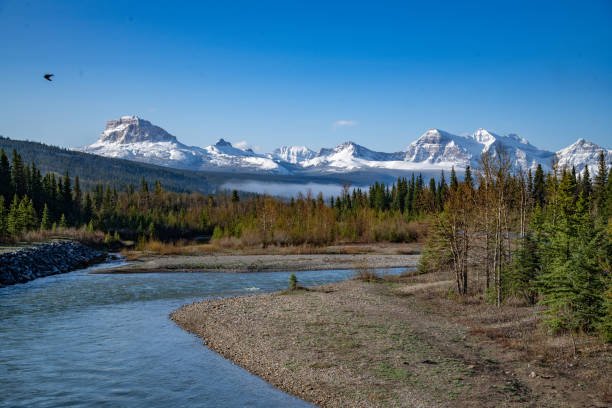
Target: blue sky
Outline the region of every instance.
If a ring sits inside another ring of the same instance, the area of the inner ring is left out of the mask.
[[[499,133],[518,133],[539,147],[556,150],[582,137],[611,148],[612,135],[612,3],[608,1],[420,1],[416,2],[218,1],[214,2],[148,1],[49,1],[0,0],[0,134],[13,138],[35,140],[63,146],[80,146],[95,141],[107,120],[134,113],[161,126],[187,144],[204,146],[222,137],[234,142],[245,141],[265,152],[284,144],[303,144],[316,148],[351,140],[377,150],[400,151],[428,128],[437,127],[460,135],[483,127]],[[41,78],[46,71],[57,75],[51,84]]]

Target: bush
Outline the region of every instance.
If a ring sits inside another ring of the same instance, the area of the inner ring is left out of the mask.
[[[292,273],[289,278],[289,290],[297,290],[298,288],[298,281],[296,275],[293,273]]]
[[[374,282],[378,282],[382,280],[382,279],[377,273],[375,269],[366,264],[362,264],[357,267],[355,271],[355,279],[365,282],[373,283]]]

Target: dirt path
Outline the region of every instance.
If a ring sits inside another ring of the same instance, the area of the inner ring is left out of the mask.
[[[528,363],[517,358],[517,353],[470,333],[469,327],[436,310],[440,303],[426,301],[422,296],[401,293],[402,285],[397,283],[367,283],[350,281],[318,288],[314,291],[301,291],[203,302],[185,306],[171,315],[180,326],[204,339],[207,345],[219,353],[284,390],[321,406],[403,406],[407,407],[462,406],[512,407],[517,406],[597,406],[605,396],[596,394],[602,390],[591,390],[595,395],[590,401],[584,393],[572,399],[563,395],[564,389],[555,390],[548,376],[548,388],[541,386],[541,378],[531,378]]]

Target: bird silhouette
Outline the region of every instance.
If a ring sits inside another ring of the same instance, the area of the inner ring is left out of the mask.
[[[53,78],[54,74],[45,74],[44,77],[47,81],[52,81],[52,76]]]

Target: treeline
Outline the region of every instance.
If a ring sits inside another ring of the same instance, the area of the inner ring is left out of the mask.
[[[425,270],[449,269],[454,272],[457,292],[461,295],[482,293],[490,301],[500,305],[510,298],[520,298],[531,304],[539,303],[546,306],[545,321],[555,331],[565,330],[586,332],[601,331],[608,341],[612,341],[612,280],[611,276],[612,232],[612,175],[609,171],[603,152],[599,156],[598,169],[593,181],[587,167],[581,175],[573,168],[556,168],[546,175],[539,165],[534,173],[514,172],[508,155],[501,150],[493,154],[483,155],[475,184],[472,179],[451,183],[441,214],[433,219],[430,235],[421,266]]]
[[[18,152],[13,150],[11,160],[0,148],[0,240],[15,240],[28,231],[40,230],[45,231],[69,227],[103,232],[117,238],[166,241],[210,235],[214,240],[230,245],[326,245],[340,242],[413,241],[424,235],[426,226],[418,221],[424,216],[441,210],[449,187],[443,175],[438,183],[432,178],[426,186],[421,174],[410,179],[402,178],[392,185],[376,183],[367,191],[345,188],[339,196],[324,201],[323,196],[301,195],[288,200],[262,195],[241,196],[235,191],[231,194],[204,195],[197,193],[178,193],[165,191],[159,181],[149,183],[143,178],[138,186],[130,184],[122,192],[109,185],[98,184],[88,191],[83,190],[78,176],[72,177],[67,173],[60,176],[54,173],[42,174],[34,163],[26,165]]]
[[[17,150],[25,163],[35,162],[36,166],[43,174],[52,173],[63,176],[67,170],[73,175],[79,175],[82,190],[91,190],[99,183],[108,184],[122,190],[129,184],[138,185],[143,177],[148,180],[159,180],[167,190],[182,192],[188,192],[193,191],[207,193],[214,190],[215,186],[223,183],[224,178],[214,173],[176,169],[122,159],[105,157],[29,141],[9,139],[0,136],[0,149],[4,149],[10,157],[13,150]],[[13,198],[9,197],[9,201]]]

